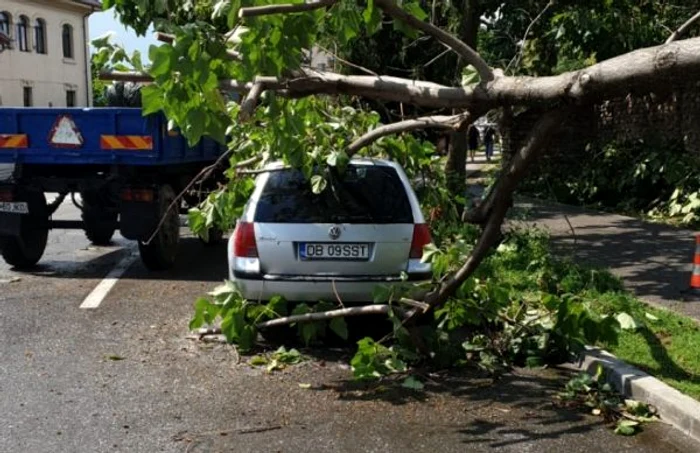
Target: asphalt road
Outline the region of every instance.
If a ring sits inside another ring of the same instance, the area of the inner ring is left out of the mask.
[[[118,261],[131,252],[128,242],[118,238],[112,247],[91,247],[80,231],[53,231],[43,264],[33,273],[17,273],[0,263],[0,452],[171,452],[424,451],[589,452],[593,451],[676,452],[700,451],[699,447],[662,423],[648,425],[643,433],[630,439],[614,435],[598,418],[552,405],[552,397],[566,378],[553,371],[516,371],[494,383],[485,378],[463,374],[435,377],[424,394],[353,384],[347,365],[348,351],[306,350],[313,359],[273,375],[245,364],[231,346],[197,342],[186,338],[194,300],[225,278],[225,247],[206,248],[193,238],[184,238],[177,266],[167,273],[149,274],[137,260],[98,307],[92,311],[79,308],[83,300]],[[64,218],[77,217],[77,211],[66,202],[57,215]]]

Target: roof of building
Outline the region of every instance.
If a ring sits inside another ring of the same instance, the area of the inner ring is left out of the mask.
[[[74,2],[83,4],[89,6],[95,7],[98,8],[102,8],[102,5],[101,0],[73,0]]]

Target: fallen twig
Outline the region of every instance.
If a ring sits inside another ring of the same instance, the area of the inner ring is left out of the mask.
[[[155,237],[165,222],[168,215],[173,208],[177,206],[184,196],[197,182],[206,180],[214,169],[221,164],[222,161],[231,154],[235,147],[232,147],[224,153],[212,164],[202,169],[174,199],[163,214],[156,228],[145,244],[148,245]],[[254,156],[235,165],[233,168],[242,168],[253,164],[261,160],[262,156]]]
[[[257,328],[266,328],[299,323],[319,321],[340,317],[358,316],[376,314],[387,314],[393,309],[400,317],[406,317],[406,312],[389,305],[367,305],[369,306],[353,307],[314,313],[310,313],[279,318],[267,321],[257,324]]]

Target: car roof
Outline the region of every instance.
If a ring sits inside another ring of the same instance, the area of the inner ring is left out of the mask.
[[[359,157],[357,158],[353,158],[350,160],[350,164],[357,165],[368,165],[385,166],[389,167],[396,168],[400,167],[398,163],[387,159],[371,158],[363,158]],[[271,170],[280,169],[288,167],[284,162],[279,160],[268,163],[264,167],[265,170]]]

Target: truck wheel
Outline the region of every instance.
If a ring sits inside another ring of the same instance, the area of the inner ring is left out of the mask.
[[[88,194],[80,194],[83,201],[82,219],[84,224],[84,229],[86,236],[94,245],[103,246],[110,245],[111,241],[116,230],[118,215],[118,210],[114,207],[105,206],[105,205]]]
[[[46,199],[43,193],[31,191],[21,194],[17,199],[28,202],[29,214],[22,216],[20,226],[20,235],[0,239],[0,246],[3,258],[6,263],[20,270],[29,269],[36,265],[41,258],[45,250],[48,237],[48,215]]]
[[[141,259],[143,263],[149,270],[156,271],[169,269],[175,262],[179,243],[180,223],[178,209],[172,209],[166,213],[167,209],[175,198],[175,193],[170,185],[164,185],[159,188],[158,199],[154,206],[156,210],[158,221],[165,215],[165,220],[153,239],[148,243],[139,240],[139,250]]]

